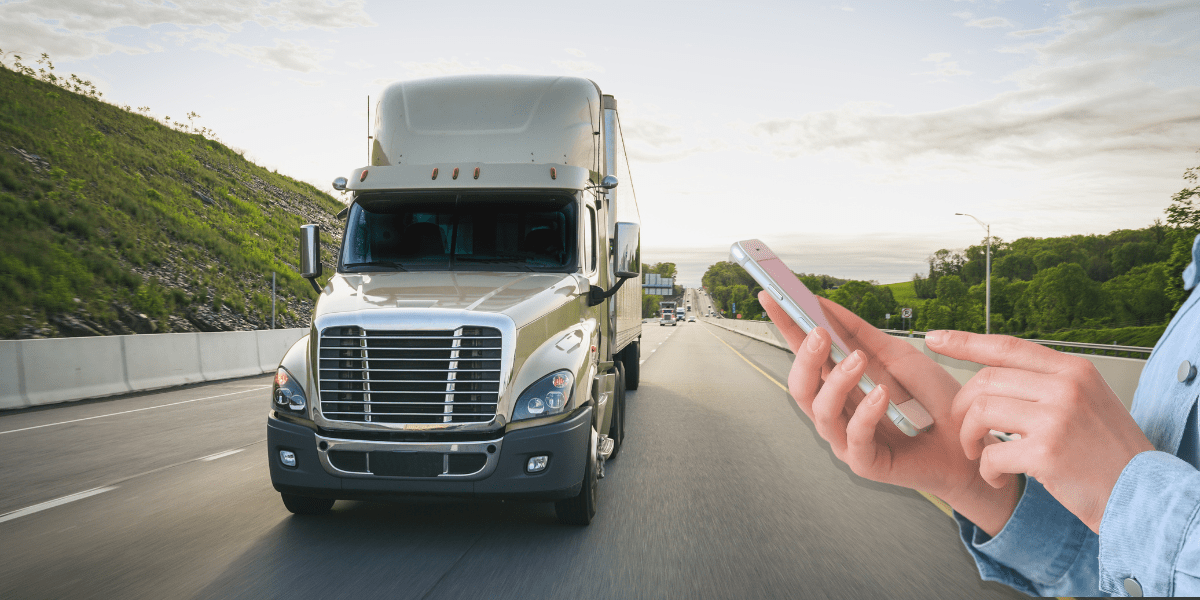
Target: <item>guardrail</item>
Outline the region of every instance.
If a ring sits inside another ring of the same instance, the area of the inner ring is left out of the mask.
[[[1141,372],[1146,362],[1144,358],[1133,358],[1095,354],[1083,354],[1085,358],[1094,364],[1101,375],[1126,407],[1130,408]],[[782,335],[772,322],[765,321],[754,321],[723,319],[715,319],[704,317],[702,321],[745,335],[790,351]],[[909,337],[909,332],[903,331],[900,337],[942,366],[962,384],[985,366],[974,362],[956,360],[933,352],[925,346],[923,332]],[[1084,349],[1089,346],[1121,349],[1125,351],[1143,351],[1147,357],[1151,348],[1112,346],[1093,344],[1080,344],[1041,340],[1029,340],[1058,349],[1057,346],[1072,346]]]
[[[309,332],[307,328],[229,332],[158,334],[0,341],[0,410],[25,408],[33,406],[261,374],[274,371],[290,346]]]
[[[1147,359],[1154,348],[1117,345],[1059,341],[1055,340],[1027,339],[1028,341],[1049,347],[1062,352],[1067,352],[1133,358]],[[924,338],[925,332],[898,330],[881,330],[890,335],[898,337],[909,337]]]

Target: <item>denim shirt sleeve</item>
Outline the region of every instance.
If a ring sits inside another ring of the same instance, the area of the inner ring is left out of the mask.
[[[1074,515],[1053,498],[1036,479],[1029,477],[1023,494],[1011,518],[995,537],[990,537],[957,512],[953,515],[959,526],[961,539],[974,560],[983,579],[999,582],[1032,596],[1095,596],[1100,594],[1097,557],[1099,538]]]
[[[1101,589],[1108,594],[1125,596],[1124,580],[1131,577],[1137,581],[1145,596],[1200,596],[1200,493],[1200,471],[1178,457],[1160,451],[1148,451],[1137,455],[1124,469],[1113,490],[1101,522],[1099,556]]]

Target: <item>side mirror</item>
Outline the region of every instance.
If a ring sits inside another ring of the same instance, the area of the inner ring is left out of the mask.
[[[603,178],[601,182],[600,187],[606,190],[613,189],[618,186],[618,180],[615,176],[609,175]]]
[[[339,177],[332,181],[332,186],[335,190],[342,191],[346,189],[348,182],[345,177]]]
[[[638,277],[640,269],[640,227],[638,223],[622,222],[616,223],[614,247],[614,274],[621,278]]]
[[[321,290],[319,286],[314,279],[322,275],[322,266],[320,260],[320,242],[319,238],[320,226],[316,224],[309,224],[301,226],[300,254],[300,274],[311,283],[319,294]]]

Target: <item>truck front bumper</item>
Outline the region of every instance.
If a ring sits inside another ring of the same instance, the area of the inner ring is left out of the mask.
[[[581,488],[591,432],[592,409],[589,405],[566,421],[498,435],[494,440],[463,442],[384,442],[342,439],[333,434],[323,436],[304,426],[272,418],[268,419],[268,459],[272,483],[277,491],[310,497],[365,500],[416,495],[431,495],[552,500],[576,496]],[[549,456],[548,465],[537,473],[525,472],[529,459],[536,456]],[[294,455],[295,466],[287,466],[282,461],[281,452]]]

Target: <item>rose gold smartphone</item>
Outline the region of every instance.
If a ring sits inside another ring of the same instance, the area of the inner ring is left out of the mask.
[[[767,291],[806,334],[818,326],[823,328],[829,333],[832,340],[830,356],[835,363],[839,363],[850,353],[834,328],[830,326],[816,297],[774,253],[760,240],[752,239],[734,243],[730,250],[731,259],[742,267]],[[920,403],[913,399],[895,403],[901,398],[894,398],[888,402],[887,416],[903,433],[915,437],[919,432],[928,430],[933,424],[932,418]],[[857,386],[865,395],[877,386],[865,373]],[[891,395],[896,396],[901,390],[891,389]]]

